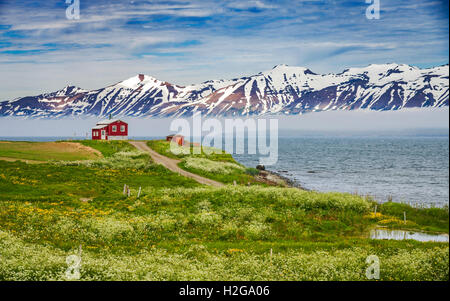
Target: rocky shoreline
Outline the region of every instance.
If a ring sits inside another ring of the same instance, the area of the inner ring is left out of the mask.
[[[297,188],[303,190],[309,190],[305,188],[300,184],[300,183],[287,177],[283,175],[278,172],[267,170],[263,169],[265,170],[259,170],[259,175],[255,177],[257,177],[257,179],[268,184],[273,185],[281,185],[287,187]]]
[[[287,185],[289,187],[299,188],[299,189],[308,191],[310,190],[304,187],[298,182],[288,177],[283,175],[278,172],[267,170],[266,171],[274,176],[279,178],[283,180]]]

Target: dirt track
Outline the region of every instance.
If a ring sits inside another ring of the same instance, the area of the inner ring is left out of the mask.
[[[181,160],[172,159],[162,155],[156,152],[149,147],[148,147],[146,143],[142,141],[129,141],[130,145],[131,144],[141,151],[148,152],[152,158],[155,163],[163,165],[166,168],[183,176],[191,178],[202,184],[218,187],[224,186],[224,184],[189,172],[182,169],[177,165]]]

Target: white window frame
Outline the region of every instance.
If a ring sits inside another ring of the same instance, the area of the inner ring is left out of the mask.
[[[112,127],[112,132],[117,132],[117,127],[118,126],[114,125]]]
[[[125,125],[121,125],[120,127],[120,131],[123,132],[125,132]]]

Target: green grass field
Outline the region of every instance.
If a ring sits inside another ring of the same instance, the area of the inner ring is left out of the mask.
[[[238,164],[230,154],[224,152],[224,151],[209,147],[198,147],[199,154],[194,154],[194,147],[191,145],[186,146],[182,146],[175,148],[180,154],[173,153],[170,148],[170,142],[163,140],[151,140],[147,142],[148,146],[157,152],[161,154],[170,158],[178,159],[182,159],[188,157],[205,158],[210,160],[224,162],[228,162]]]
[[[101,157],[100,153],[95,152],[91,149],[84,147],[77,143],[69,142],[16,142],[0,141],[0,157],[23,160],[47,161],[54,160],[78,160],[95,159]]]
[[[371,200],[353,194],[308,192],[292,188],[234,185],[219,188],[203,186],[192,180],[179,176],[152,162],[147,154],[139,152],[125,142],[86,142],[87,145],[100,151],[104,157],[91,160],[51,162],[37,166],[20,162],[0,161],[0,280],[64,280],[67,267],[66,256],[77,253],[82,246],[81,280],[366,280],[367,256],[376,254],[380,259],[380,280],[449,280],[449,243],[376,240],[368,239],[370,229],[381,226],[394,229],[424,230],[442,233],[449,233],[449,219],[448,208],[415,209],[407,205],[394,203],[378,204],[376,214]],[[236,164],[227,156],[209,158],[198,156],[194,158]],[[123,195],[123,184],[130,185],[131,197]],[[217,167],[193,161],[203,167],[202,171]],[[226,165],[222,170],[235,169],[235,165]],[[403,212],[407,212],[407,223],[403,223]],[[138,187],[142,187],[141,194],[137,199]]]
[[[134,149],[128,142],[124,141],[109,141],[89,140],[78,140],[80,141],[75,141],[73,142],[78,142],[83,145],[97,150],[102,153],[103,157],[109,157],[116,153],[120,150],[121,151],[130,151]]]
[[[179,154],[174,154],[170,149],[170,143],[163,140],[153,140],[147,142],[148,146],[159,153],[170,158],[182,160],[178,165],[183,169],[196,174],[227,184],[235,183],[244,185],[249,183],[254,184],[260,184],[252,175],[257,174],[257,170],[253,168],[247,168],[236,161],[231,155],[219,150],[209,147],[207,148],[203,147],[198,149],[202,152],[199,154],[194,154],[193,147],[189,145],[189,146],[178,147]]]

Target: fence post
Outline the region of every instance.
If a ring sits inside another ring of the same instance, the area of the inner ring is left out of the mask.
[[[139,198],[141,193],[141,187],[139,187],[139,189],[138,193],[137,198]]]
[[[404,224],[406,224],[406,212],[404,212]]]
[[[123,193],[124,196],[126,194],[126,190],[127,186],[128,185],[124,184]]]

